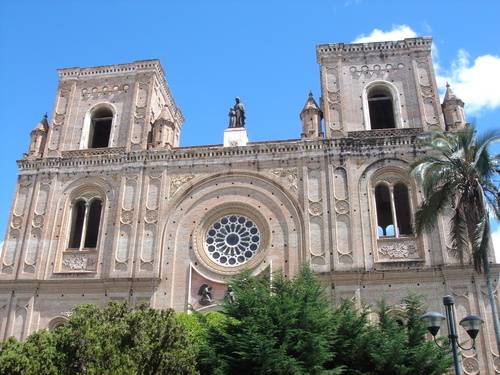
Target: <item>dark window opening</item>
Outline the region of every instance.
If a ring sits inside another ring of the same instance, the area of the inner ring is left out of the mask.
[[[390,192],[388,186],[384,184],[376,185],[375,191],[376,209],[377,213],[378,233],[379,236],[394,236],[394,226],[392,214]]]
[[[70,235],[69,248],[74,248],[78,249],[80,246],[82,236],[83,226],[85,214],[85,202],[80,200],[75,203],[73,207],[72,214],[71,230]]]
[[[371,129],[376,129],[395,128],[395,124],[393,102],[392,96],[389,90],[383,87],[378,87],[371,90],[368,95],[368,103]]]
[[[97,244],[98,235],[100,222],[101,211],[102,205],[101,200],[96,199],[91,202],[89,209],[84,246],[86,248],[96,248]]]
[[[411,214],[410,205],[408,188],[404,183],[399,183],[394,186],[394,203],[396,211],[396,219],[399,232],[400,235],[409,235],[413,233],[411,221]]]
[[[109,147],[109,143],[112,124],[113,114],[110,109],[106,108],[100,108],[92,114],[89,137],[89,141],[88,148],[98,148]]]

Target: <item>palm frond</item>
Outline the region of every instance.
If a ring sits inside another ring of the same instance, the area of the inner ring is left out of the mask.
[[[472,244],[472,249],[473,263],[475,268],[477,272],[482,272],[482,270],[486,268],[488,260],[489,253],[490,235],[490,229],[489,220],[486,214],[477,224],[475,230],[474,236],[474,240]]]
[[[426,197],[415,213],[415,231],[419,234],[426,230],[430,230],[434,227],[439,215],[443,210],[451,205],[451,200],[453,196],[452,187],[451,183],[447,183],[436,189],[433,193]]]
[[[462,265],[464,261],[464,255],[468,253],[469,247],[469,242],[466,218],[463,209],[463,205],[459,204],[455,209],[452,217],[450,220],[450,227],[451,247],[451,251],[454,256],[458,258]]]

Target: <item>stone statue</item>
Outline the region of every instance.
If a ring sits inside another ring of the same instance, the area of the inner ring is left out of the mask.
[[[235,116],[235,126],[233,127],[244,127],[245,125],[245,110],[244,106],[241,102],[239,97],[235,97],[235,106],[234,104],[233,109]]]
[[[235,128],[236,126],[236,113],[234,109],[232,108],[230,108],[229,113],[229,128]]]
[[[213,300],[212,293],[212,288],[207,284],[202,284],[199,289],[198,294],[200,297],[199,301],[200,305],[206,306],[211,304]]]
[[[231,304],[235,302],[235,297],[234,292],[231,287],[232,286],[228,286],[228,287],[225,293],[224,299],[230,303]]]

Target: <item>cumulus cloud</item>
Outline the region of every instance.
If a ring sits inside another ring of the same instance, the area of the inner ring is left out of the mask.
[[[370,34],[366,36],[363,34],[357,36],[353,43],[362,43],[375,42],[386,41],[403,40],[401,39],[416,37],[417,33],[407,25],[393,25],[392,29],[388,31],[384,31],[379,29],[374,29]]]
[[[439,88],[443,89],[448,81],[457,96],[466,103],[466,113],[473,113],[485,109],[494,109],[500,106],[500,75],[496,73],[500,70],[500,57],[488,54],[476,57],[472,63],[470,56],[465,50],[459,50],[457,57],[453,62],[449,70],[443,72],[439,66],[436,77]]]

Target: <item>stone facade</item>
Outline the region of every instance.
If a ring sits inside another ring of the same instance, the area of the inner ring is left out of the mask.
[[[421,201],[421,192],[408,173],[408,164],[424,153],[417,137],[425,130],[446,129],[432,66],[429,38],[414,38],[396,42],[320,45],[316,50],[321,74],[321,98],[319,107],[310,95],[300,116],[304,126],[296,141],[250,142],[243,146],[178,147],[183,117],[172,97],[159,61],[153,60],[104,67],[62,69],[50,125],[38,124],[28,153],[18,162],[19,176],[0,264],[0,334],[3,339],[12,335],[22,339],[34,331],[59,325],[76,304],[126,300],[132,303],[146,302],[155,308],[212,309],[225,297],[227,279],[245,267],[264,276],[279,269],[291,277],[302,263],[309,262],[323,282],[333,303],[347,297],[373,304],[383,296],[398,309],[399,300],[411,291],[425,295],[430,308],[441,311],[441,297],[449,292],[455,296],[458,319],[472,312],[486,318],[486,326],[478,341],[477,352],[463,352],[466,374],[500,374],[500,361],[494,352],[494,335],[483,276],[475,274],[470,266],[461,267],[448,251],[445,217],[432,233],[419,237],[404,231],[402,223]],[[381,235],[377,215],[376,186],[384,185],[392,193],[393,235]],[[370,114],[371,102],[391,100],[394,128],[376,128]],[[99,130],[100,123],[109,125],[105,147],[89,148],[90,140]],[[395,191],[404,186],[409,212],[398,213]],[[454,129],[466,120],[452,119]],[[453,113],[450,102],[445,111]],[[81,209],[83,222],[77,221]]]

